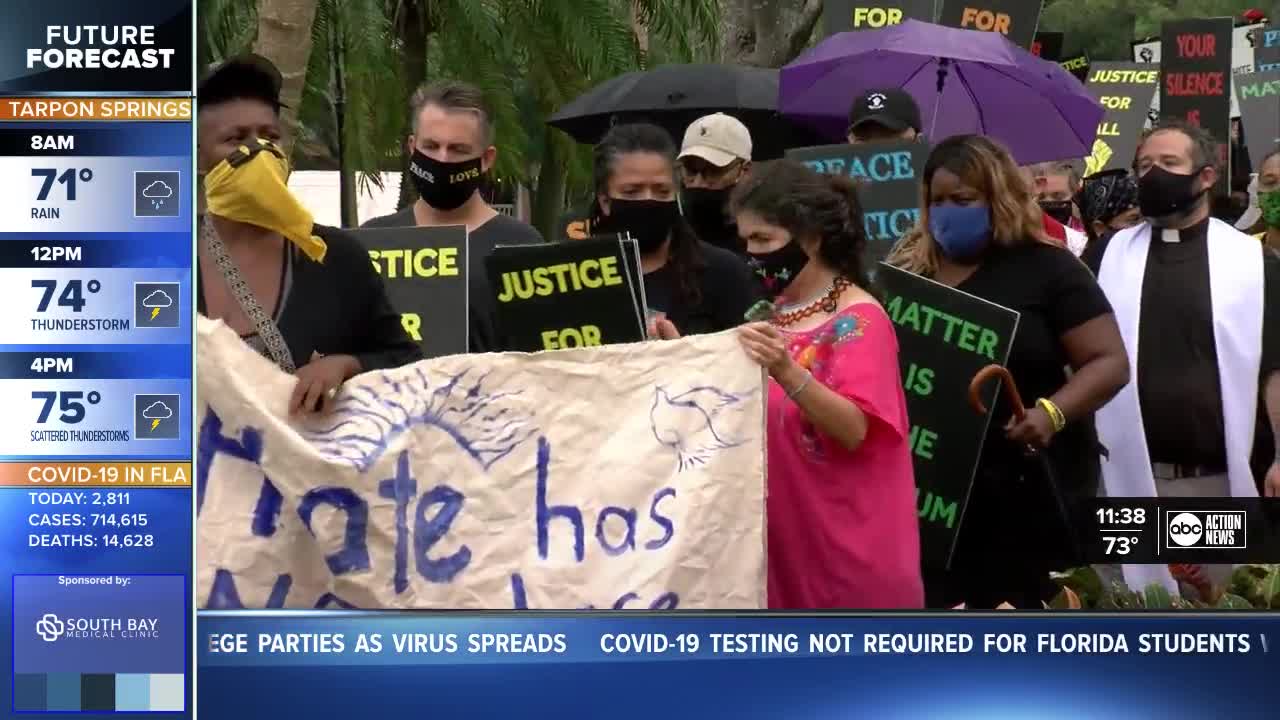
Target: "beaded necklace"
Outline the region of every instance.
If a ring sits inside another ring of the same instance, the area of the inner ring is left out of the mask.
[[[840,297],[851,284],[848,280],[842,277],[835,277],[825,294],[802,305],[784,305],[783,308],[798,308],[794,310],[787,310],[777,313],[773,320],[774,324],[781,327],[786,327],[797,323],[820,312],[833,314],[838,310]]]

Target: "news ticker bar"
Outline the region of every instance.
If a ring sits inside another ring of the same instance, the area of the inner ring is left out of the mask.
[[[725,616],[692,614],[657,616],[603,613],[577,616],[384,613],[199,612],[197,625],[198,663],[202,668],[230,667],[539,664],[680,660],[807,658],[846,656],[1134,654],[1139,655],[1216,655],[1267,654],[1280,638],[1280,616],[1239,615],[1183,618],[1147,616],[1073,618],[1005,614],[1000,616],[953,613],[799,617],[782,615]]]
[[[1156,564],[1180,563],[1213,564],[1280,563],[1280,499],[1258,498],[1207,498],[1100,498],[1090,504],[1088,511],[1077,516],[1074,531],[1083,556],[1093,563]]]
[[[951,612],[926,615],[734,616],[682,613],[659,617],[620,613],[569,616],[526,613],[519,616],[462,614],[294,615],[278,611],[272,614],[200,615],[197,620],[198,717],[250,720],[303,717],[336,718],[457,717],[462,718],[575,717],[648,720],[654,717],[756,719],[802,717],[808,720],[970,718],[1275,718],[1275,675],[1280,668],[1280,614],[1095,615]],[[304,641],[306,633],[328,636]]]

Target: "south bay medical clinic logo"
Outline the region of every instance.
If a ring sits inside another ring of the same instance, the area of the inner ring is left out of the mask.
[[[1167,549],[1246,549],[1246,511],[1184,511],[1167,515],[1167,537],[1165,545]]]
[[[65,624],[54,614],[50,613],[44,615],[41,619],[36,622],[36,633],[46,642],[53,642],[63,635],[65,630]]]
[[[78,617],[63,619],[53,613],[45,613],[35,624],[35,632],[45,642],[52,643],[61,639],[151,639],[159,637],[158,618],[82,618]]]

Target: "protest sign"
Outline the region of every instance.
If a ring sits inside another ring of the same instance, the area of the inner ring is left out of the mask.
[[[1031,53],[1043,59],[1051,61],[1061,61],[1065,34],[1060,32],[1037,31],[1029,49]]]
[[[1058,64],[1070,73],[1083,83],[1086,81],[1090,66],[1090,60],[1086,52],[1060,61]]]
[[[885,291],[884,307],[897,328],[899,355],[911,426],[909,439],[917,488],[917,506],[921,535],[922,562],[925,567],[943,568],[950,562],[991,417],[978,417],[968,401],[968,386],[978,371],[990,364],[1006,365],[1020,314],[949,287],[881,263],[877,281]],[[994,408],[997,384],[991,383],[982,396],[987,408]]]
[[[1162,27],[1160,117],[1179,119],[1209,132],[1219,143],[1221,168],[1229,168],[1231,109],[1231,56],[1232,22],[1230,18],[1202,18],[1164,22]],[[1222,184],[1229,182],[1229,173],[1220,174]]]
[[[1086,159],[1086,175],[1113,169],[1131,167],[1138,140],[1147,119],[1147,112],[1158,87],[1160,72],[1158,68],[1143,63],[1100,62],[1093,64],[1085,86],[1106,110],[1103,120],[1099,125],[1091,156]]]
[[[1236,87],[1242,112],[1240,117],[1244,127],[1244,140],[1255,170],[1259,170],[1260,163],[1269,153],[1280,148],[1280,70],[1256,73],[1248,77],[1239,78]]]
[[[904,19],[912,19],[931,22],[933,18],[934,0],[825,0],[823,10],[823,22],[826,35],[853,30],[875,29],[901,23]]]
[[[1265,72],[1280,71],[1280,22],[1261,28],[1257,31],[1254,51],[1256,72]]]
[[[497,330],[502,349],[527,352],[640,341],[646,338],[640,282],[637,288],[638,262],[627,254],[635,243],[611,237],[537,246],[499,247],[484,261],[495,300]]]
[[[788,151],[787,158],[802,162],[820,173],[846,175],[859,181],[859,200],[862,207],[870,257],[875,262],[885,257],[895,242],[909,231],[918,221],[920,188],[918,179],[931,148],[922,142],[899,141],[891,143],[861,144],[856,145],[842,144],[793,149]]]
[[[467,352],[469,347],[468,236],[465,226],[442,227],[409,227],[349,230],[368,251],[375,268],[383,279],[388,297],[394,309],[400,312],[405,330],[419,344],[426,358]]]
[[[1261,41],[1264,26],[1259,23],[1234,28],[1232,32],[1231,59],[1233,82],[1235,76],[1255,72],[1255,52]],[[1132,42],[1131,47],[1134,61],[1142,63],[1161,63],[1162,52],[1160,38]],[[1158,93],[1152,100],[1152,118],[1159,118],[1160,98]],[[1235,94],[1231,93],[1231,117],[1240,117],[1240,111],[1235,100]]]
[[[746,609],[765,607],[764,502],[764,392],[762,370],[745,356],[732,332],[652,344],[573,350],[551,354],[487,354],[437,358],[348,380],[327,415],[291,419],[287,407],[294,379],[245,346],[224,323],[197,319],[199,427],[196,464],[199,604],[210,609],[249,608],[622,609]]]
[[[1029,49],[1034,39],[1043,4],[1041,0],[944,0],[938,22],[945,26],[1000,33],[1024,49]]]

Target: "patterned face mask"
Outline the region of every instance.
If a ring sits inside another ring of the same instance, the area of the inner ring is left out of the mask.
[[[809,261],[809,257],[795,241],[789,241],[783,247],[767,253],[749,254],[748,261],[765,296],[771,299],[780,296]]]
[[[1280,189],[1276,189],[1268,192],[1260,192],[1258,195],[1258,201],[1264,223],[1270,228],[1280,228]]]
[[[313,217],[288,188],[289,165],[282,151],[272,142],[260,139],[256,147],[243,146],[209,171],[204,180],[207,210],[210,214],[275,231],[296,245],[313,260],[322,262],[327,248],[323,240],[312,234]]]
[[[1138,189],[1136,181],[1125,170],[1115,170],[1102,173],[1086,178],[1083,188],[1077,199],[1083,218],[1088,222],[1097,220],[1107,223],[1113,218],[1129,209],[1138,206]]]

